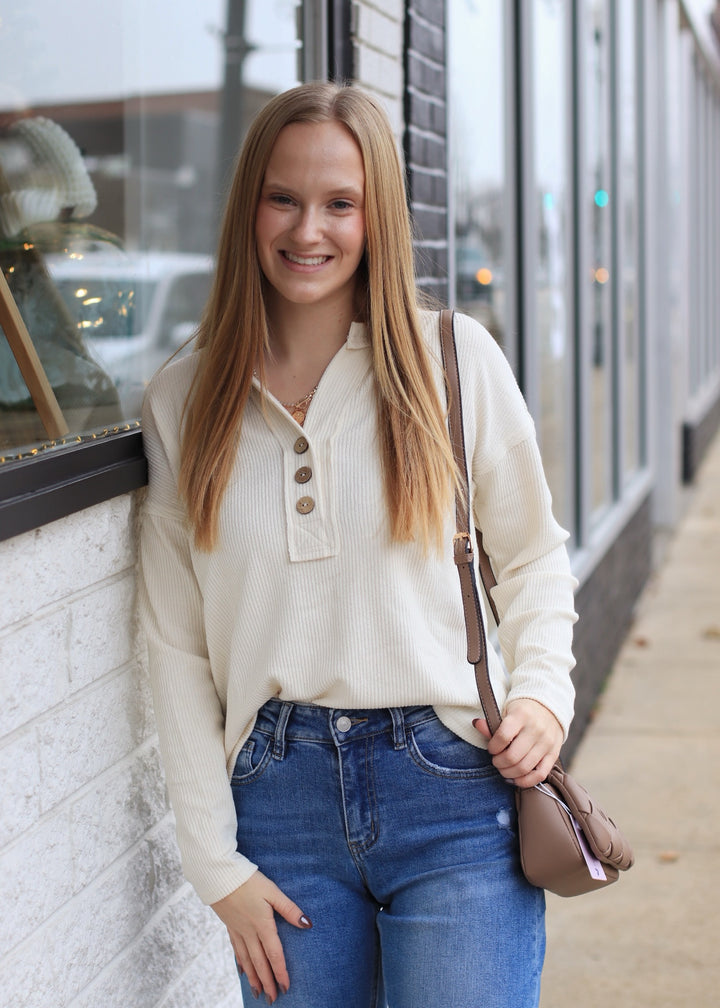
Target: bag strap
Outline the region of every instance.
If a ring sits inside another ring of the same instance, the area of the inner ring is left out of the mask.
[[[454,560],[459,574],[466,628],[468,662],[474,666],[476,683],[480,700],[490,731],[494,734],[502,720],[490,679],[486,651],[486,637],[475,569],[475,558],[470,532],[470,493],[464,436],[460,382],[454,334],[454,312],[444,309],[440,314],[440,343],[447,388],[448,410],[448,427],[458,473],[459,482],[455,493],[456,533],[453,539]],[[490,591],[497,584],[488,555],[484,548],[481,532],[476,529],[479,568],[490,607],[497,624],[500,620]]]

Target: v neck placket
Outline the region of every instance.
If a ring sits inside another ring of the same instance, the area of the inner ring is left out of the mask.
[[[321,378],[302,427],[271,393],[265,393],[265,410],[260,400],[263,394],[257,379],[253,378],[259,415],[280,447],[282,453],[284,506],[288,556],[292,562],[315,560],[338,555],[339,547],[336,513],[337,490],[333,482],[333,455],[336,450],[337,434],[351,412],[366,406],[364,396],[360,395],[360,387],[371,371],[371,359],[364,326],[353,322],[346,342],[332,359]]]

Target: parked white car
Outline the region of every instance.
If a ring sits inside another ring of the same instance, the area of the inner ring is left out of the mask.
[[[146,384],[158,368],[190,338],[197,327],[210,289],[214,261],[210,256],[182,253],[151,252],[128,254],[113,251],[86,254],[74,257],[48,255],[47,262],[51,275],[73,322],[81,333],[88,348],[116,384],[125,417],[138,416]]]

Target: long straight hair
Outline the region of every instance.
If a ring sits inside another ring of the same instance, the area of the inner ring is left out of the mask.
[[[251,126],[239,156],[222,224],[214,283],[198,334],[199,363],[185,408],[179,485],[199,549],[211,550],[216,544],[219,508],[234,463],[243,414],[250,393],[254,368],[263,382],[263,361],[269,342],[263,280],[256,249],[255,218],[267,164],[280,130],[292,123],[338,122],[346,127],[361,151],[365,174],[366,251],[358,276],[363,315],[372,349],[383,478],[392,540],[402,543],[417,539],[426,547],[439,543],[457,475],[451,445],[420,323],[414,268],[411,224],[407,206],[403,172],[387,114],[370,95],[353,87],[318,82],[305,84],[278,95],[263,108]]]

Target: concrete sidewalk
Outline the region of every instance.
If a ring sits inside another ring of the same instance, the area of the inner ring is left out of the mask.
[[[716,437],[701,469],[688,510],[661,563],[642,596],[635,621],[617,661],[594,718],[576,754],[571,769],[627,834],[635,850],[635,866],[609,889],[568,900],[548,896],[548,951],[540,1008],[707,1008],[720,1004],[720,652],[720,437]]]

